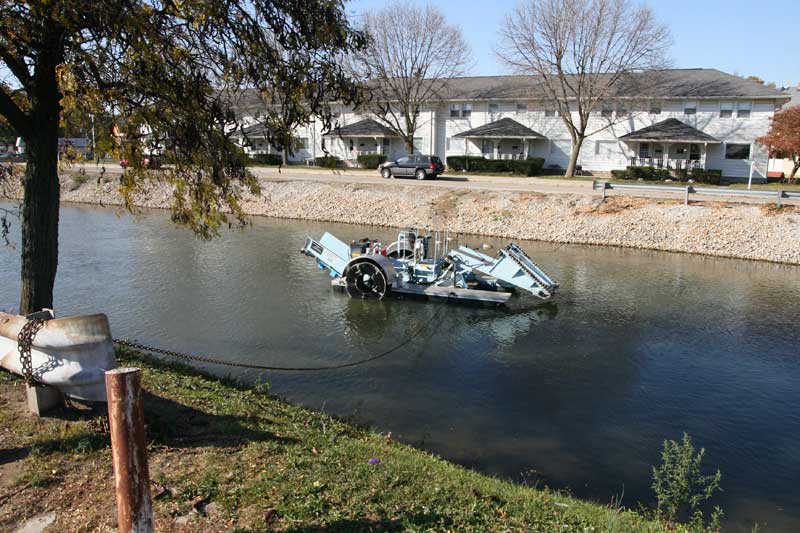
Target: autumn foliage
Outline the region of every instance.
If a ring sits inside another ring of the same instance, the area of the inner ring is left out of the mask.
[[[770,151],[778,156],[791,159],[794,164],[789,179],[795,179],[798,169],[800,169],[800,107],[792,107],[776,113],[772,119],[771,127],[766,135],[758,139],[758,142],[770,148]]]

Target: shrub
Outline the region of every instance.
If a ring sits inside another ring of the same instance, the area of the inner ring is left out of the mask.
[[[387,161],[387,156],[380,154],[362,154],[357,157],[358,164],[364,168],[376,169],[381,164]]]
[[[282,156],[278,154],[255,154],[250,157],[250,161],[256,164],[263,165],[273,165],[277,166],[282,164]]]
[[[710,475],[703,475],[701,468],[705,451],[702,447],[697,453],[688,434],[684,433],[681,442],[665,439],[661,455],[662,463],[658,468],[653,467],[653,489],[657,498],[657,512],[669,522],[675,522],[682,513],[687,513],[693,526],[704,526],[703,514],[699,507],[701,503],[709,499],[720,487],[721,474],[719,470]],[[711,515],[711,523],[708,530],[719,530],[719,523],[722,517],[722,511],[717,507]]]
[[[672,179],[672,175],[669,169],[654,169],[650,178],[657,181],[664,181],[668,179]]]
[[[629,176],[627,170],[610,170],[611,174],[613,178],[618,179],[629,179]]]
[[[691,175],[692,179],[697,182],[702,183],[715,185],[719,185],[721,180],[722,175],[722,171],[717,169],[693,169]]]
[[[315,164],[321,167],[328,168],[335,168],[340,165],[341,161],[338,157],[332,156],[322,156],[324,157],[319,157],[315,159]]]
[[[447,164],[450,169],[454,171],[483,172],[507,172],[520,175],[529,176],[533,176],[541,172],[544,162],[544,158],[530,158],[523,160],[493,160],[478,156],[449,156],[447,159]]]

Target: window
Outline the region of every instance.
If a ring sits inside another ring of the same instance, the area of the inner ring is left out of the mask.
[[[605,159],[609,159],[616,158],[619,154],[619,149],[617,141],[595,141],[595,155]]]
[[[308,150],[309,146],[308,138],[304,137],[302,137],[297,139],[297,149],[304,150]]]
[[[690,147],[690,152],[689,159],[693,161],[699,161],[700,159],[700,148],[698,144],[691,144]]]
[[[726,144],[725,155],[725,159],[736,160],[744,160],[749,159],[750,155],[750,144]]]
[[[689,116],[696,115],[697,111],[697,103],[695,102],[685,102],[684,105],[684,115]]]
[[[397,164],[402,166],[403,165],[408,164],[411,162],[411,158],[409,157],[402,157],[397,160]]]
[[[546,108],[545,111],[545,116],[548,117],[554,117],[555,115],[555,109],[551,108]]]
[[[518,102],[516,105],[516,114],[525,113],[529,110],[528,109],[527,103],[522,102]]]
[[[649,114],[652,115],[660,115],[662,111],[660,103],[655,102],[651,102],[649,108]]]
[[[613,115],[613,109],[609,106],[604,105],[601,110],[601,116],[607,118],[611,118]]]
[[[720,118],[731,118],[733,115],[733,102],[720,102],[720,112],[719,114]]]
[[[499,105],[496,103],[490,103],[488,106],[488,111],[493,114],[498,112],[499,110]]]
[[[642,158],[649,158],[650,156],[650,143],[639,143],[639,157]]]
[[[616,114],[618,118],[622,117],[626,117],[628,114],[628,112],[624,105],[622,105],[617,107]]]
[[[462,104],[450,104],[450,117],[453,118],[463,117],[465,118],[471,116],[472,107],[470,103],[466,103]]]
[[[737,106],[737,118],[749,118],[751,110],[751,102],[739,102]]]

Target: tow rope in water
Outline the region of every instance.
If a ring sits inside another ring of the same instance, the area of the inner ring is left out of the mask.
[[[292,372],[305,372],[335,370],[354,367],[370,363],[392,354],[408,344],[417,337],[430,328],[444,308],[444,304],[440,307],[428,321],[414,331],[403,341],[391,348],[369,357],[361,360],[333,365],[310,367],[296,367],[263,365],[226,360],[221,358],[187,353],[150,346],[126,339],[113,339],[113,342],[119,346],[128,347],[145,352],[163,355],[184,360],[206,363],[215,365],[260,370]]]

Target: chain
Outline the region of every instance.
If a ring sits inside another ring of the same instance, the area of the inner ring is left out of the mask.
[[[334,365],[311,367],[285,367],[253,364],[227,360],[219,358],[186,353],[149,346],[133,341],[122,339],[114,339],[114,343],[120,346],[128,347],[141,351],[158,354],[180,359],[216,365],[250,369],[276,371],[301,372],[333,370],[358,366],[369,363],[384,357],[396,351],[405,346],[436,322],[444,307],[442,305],[430,319],[414,331],[403,341],[389,349],[362,360]]]
[[[37,386],[41,385],[34,379],[33,372],[31,350],[34,339],[39,330],[43,327],[44,321],[40,319],[34,318],[28,320],[19,331],[18,338],[18,348],[20,356],[20,361],[25,382],[30,386]]]

